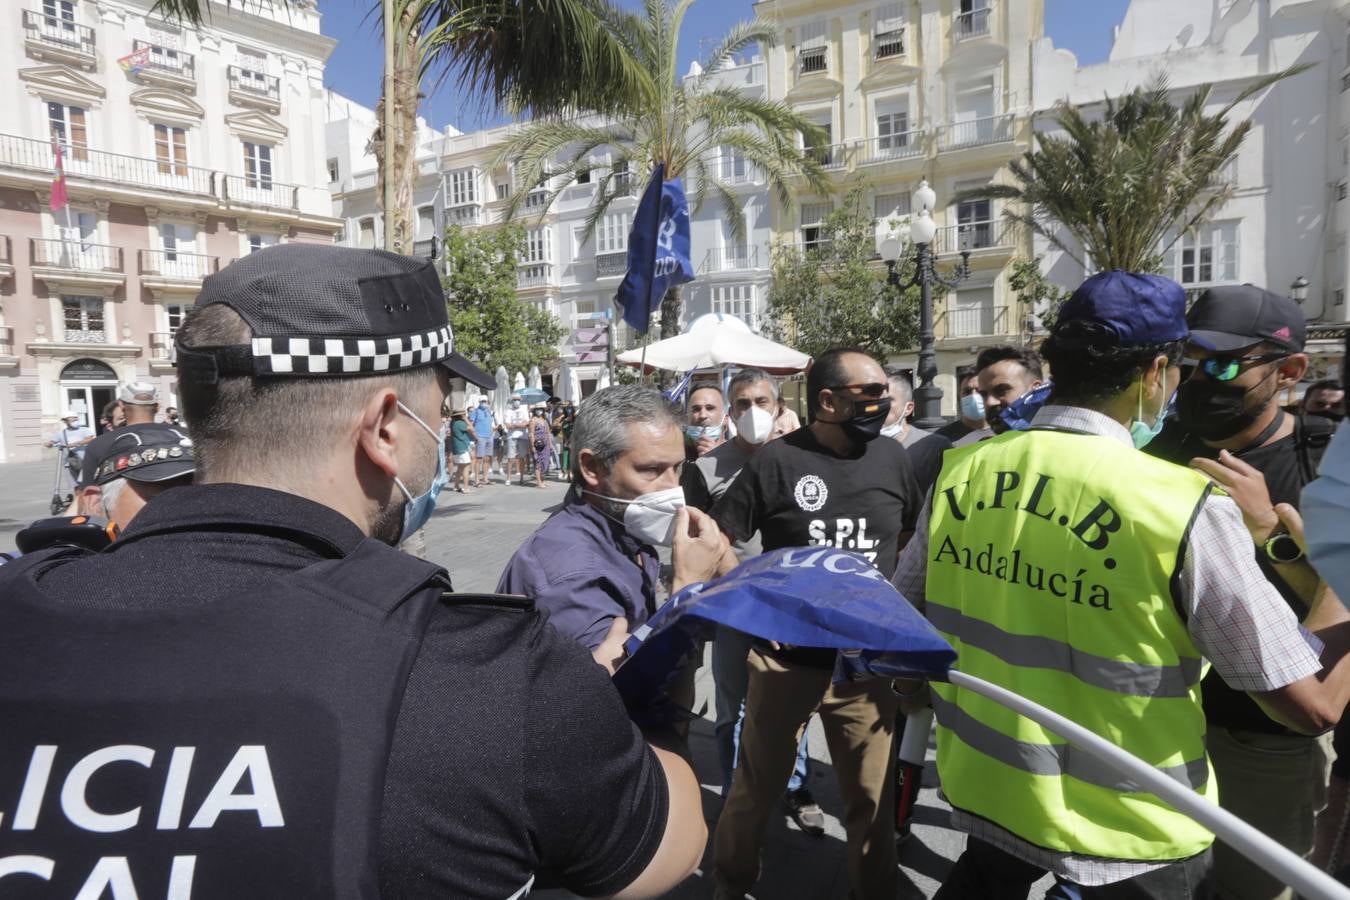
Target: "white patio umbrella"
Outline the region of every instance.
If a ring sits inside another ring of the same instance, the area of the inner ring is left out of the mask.
[[[563,399],[570,399],[573,404],[580,404],[582,397],[582,392],[580,380],[580,374],[578,370],[575,366],[570,366],[567,376],[566,383],[566,387],[569,392],[569,397]]]
[[[574,404],[580,398],[574,392],[573,379],[575,372],[575,365],[564,359],[561,362],[558,376],[555,382],[555,393],[561,401],[565,402],[571,400]]]
[[[777,375],[797,373],[805,370],[810,361],[808,355],[755,334],[740,318],[719,313],[710,313],[697,318],[684,334],[650,344],[646,347],[645,364],[648,369],[658,368],[680,372],[728,366],[755,367]],[[644,360],[642,348],[637,348],[618,355],[618,362],[639,368]]]
[[[527,387],[535,389],[542,390],[542,377],[538,365],[533,365],[530,369],[527,378]]]
[[[518,371],[515,376],[512,388],[513,391],[517,391],[525,389],[526,383],[524,374]]]
[[[610,386],[610,378],[608,369],[601,369],[597,381],[597,390],[601,390]]]
[[[498,422],[503,422],[511,390],[509,376],[504,366],[499,366],[495,373],[496,386],[492,392],[491,406]]]

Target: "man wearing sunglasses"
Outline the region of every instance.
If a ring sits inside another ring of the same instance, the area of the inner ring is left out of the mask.
[[[884,679],[832,685],[836,651],[760,644],[748,655],[749,678],[737,766],[714,840],[714,878],[718,900],[743,897],[757,881],[763,834],[793,771],[796,747],[808,719],[817,709],[827,737],[843,803],[848,843],[848,874],[853,896],[861,900],[893,900],[898,890],[890,770],[898,699]],[[759,448],[714,507],[713,516],[734,541],[745,541],[759,531],[765,552],[787,547],[836,547],[866,556],[887,578],[893,573],[902,535],[911,532],[921,501],[909,458],[896,440],[879,439],[892,402],[886,373],[874,359],[857,349],[833,349],[819,355],[808,372],[806,386],[811,424]]]
[[[1282,547],[1288,542],[1273,508],[1277,502],[1298,506],[1301,488],[1313,478],[1334,425],[1325,419],[1286,413],[1278,399],[1299,382],[1307,368],[1304,314],[1294,301],[1252,285],[1216,287],[1203,292],[1187,315],[1190,332],[1183,363],[1191,372],[1176,394],[1175,415],[1148,451],[1168,460],[1199,469],[1238,501],[1250,532],[1258,566],[1300,617],[1308,611],[1298,595],[1311,586],[1298,584],[1292,573],[1304,570],[1281,564]],[[1302,856],[1312,851],[1314,817],[1326,804],[1330,738],[1299,735],[1271,719],[1247,696],[1213,673],[1203,682],[1204,708],[1209,724],[1208,749],[1222,789],[1220,804]],[[1214,853],[1218,894],[1238,900],[1270,900],[1292,896],[1292,892],[1228,845],[1217,844]]]

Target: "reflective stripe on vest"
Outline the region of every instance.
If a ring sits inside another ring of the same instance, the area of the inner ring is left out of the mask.
[[[1125,694],[1162,697],[1188,697],[1191,689],[1199,683],[1204,670],[1204,661],[1200,658],[1182,658],[1177,665],[1151,665],[1107,658],[1080,650],[1066,643],[1037,635],[1019,635],[1004,631],[991,623],[967,616],[959,611],[930,601],[925,608],[926,617],[941,631],[959,634],[965,643],[996,656],[1011,665],[1052,669],[1065,672],[1088,684]]]
[[[1198,685],[1206,667],[1174,602],[1173,589],[1191,523],[1209,489],[1207,479],[1194,471],[1146,456],[1109,437],[1032,429],[947,452],[932,500],[926,578],[929,619],[959,653],[957,667],[1064,714],[1212,800],[1218,795],[1204,750],[1205,723]],[[935,682],[939,773],[951,805],[987,820],[1028,842],[1061,853],[1129,860],[1179,860],[1212,844],[1213,834],[1040,726],[974,693]]]

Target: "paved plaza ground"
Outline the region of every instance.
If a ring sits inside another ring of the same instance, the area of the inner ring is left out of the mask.
[[[428,558],[448,568],[457,591],[493,591],[501,570],[522,540],[560,503],[568,487],[552,480],[544,489],[499,483],[467,494],[445,491],[425,532]],[[845,900],[848,893],[840,801],[819,721],[812,719],[809,747],[815,764],[810,787],[828,816],[827,835],[816,839],[801,833],[782,816],[774,818],[766,838],[762,878],[753,895],[760,900]],[[930,897],[964,844],[964,838],[946,827],[947,809],[937,796],[935,774],[929,766],[911,838],[902,846],[902,899]],[[0,547],[12,548],[14,533],[30,520],[46,515],[52,487],[52,462],[0,464]],[[711,832],[720,808],[720,775],[712,733],[712,686],[708,667],[699,671],[695,709],[703,716],[693,724],[690,742],[697,773],[704,788],[704,807]],[[669,896],[678,900],[701,900],[712,897],[708,855],[698,873]]]

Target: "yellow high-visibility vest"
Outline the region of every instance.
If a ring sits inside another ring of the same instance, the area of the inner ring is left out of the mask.
[[[1217,787],[1205,751],[1200,681],[1208,665],[1194,645],[1173,593],[1190,527],[1211,485],[1195,471],[1151,457],[1108,437],[1043,430],[1008,433],[976,445],[949,451],[933,495],[926,569],[927,616],[959,652],[957,668],[1056,710],[1217,802]],[[953,806],[987,819],[1033,845],[1074,854],[1144,861],[1186,858],[1207,848],[1214,838],[1208,830],[1039,725],[981,696],[944,684],[934,684],[939,768],[944,792]]]

